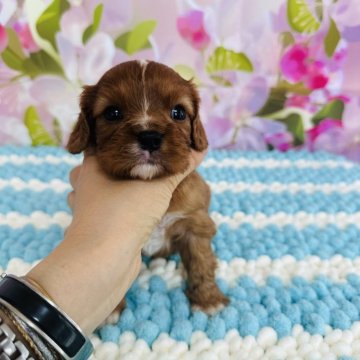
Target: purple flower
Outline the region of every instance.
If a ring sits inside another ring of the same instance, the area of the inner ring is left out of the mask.
[[[274,148],[282,152],[289,150],[292,146],[293,141],[293,137],[291,133],[287,132],[284,132],[280,133],[273,134],[267,135],[265,135],[265,138],[266,142]]]
[[[306,139],[307,147],[311,150],[315,150],[316,147],[318,147],[317,141],[319,141],[319,136],[321,139],[321,135],[328,132],[333,130],[334,129],[342,128],[342,124],[341,120],[333,119],[324,119],[316,126],[306,132]]]

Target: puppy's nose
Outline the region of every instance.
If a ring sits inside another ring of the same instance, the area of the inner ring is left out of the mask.
[[[150,152],[152,152],[159,149],[161,145],[163,137],[164,136],[160,133],[155,131],[142,131],[144,132],[140,132],[137,136],[141,149],[146,150]]]

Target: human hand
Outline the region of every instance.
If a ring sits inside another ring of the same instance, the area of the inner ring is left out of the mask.
[[[124,296],[139,272],[141,263],[141,250],[154,227],[165,213],[169,205],[173,192],[181,181],[200,164],[205,154],[192,151],[190,159],[190,165],[185,173],[151,181],[133,180],[120,181],[108,178],[100,169],[94,156],[86,156],[82,165],[74,169],[70,175],[70,182],[75,190],[69,194],[68,201],[73,211],[73,220],[66,232],[63,242],[46,258],[27,274],[28,278],[36,282],[48,293],[55,303],[73,319],[85,332],[90,333],[110,314]]]

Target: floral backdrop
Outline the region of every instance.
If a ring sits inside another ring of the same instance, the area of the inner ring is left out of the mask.
[[[94,84],[106,70],[117,63],[131,59],[151,59],[168,64],[187,79],[193,78],[199,87],[202,99],[202,116],[212,148],[286,151],[292,149],[324,150],[342,154],[356,161],[360,161],[360,36],[360,0],[254,0],[250,1],[228,0],[199,1],[135,0],[0,0],[0,144],[64,145],[78,114],[78,98],[83,84]]]

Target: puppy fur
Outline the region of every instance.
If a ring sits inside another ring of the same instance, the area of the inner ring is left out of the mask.
[[[169,67],[155,62],[130,61],[118,65],[106,72],[96,85],[85,87],[80,100],[81,111],[77,122],[68,142],[68,149],[72,154],[91,149],[96,154],[99,164],[109,176],[119,179],[139,178],[144,180],[166,176],[185,171],[189,164],[189,155],[192,148],[198,151],[205,150],[208,145],[205,132],[199,117],[199,95],[193,83],[185,80]],[[209,313],[213,312],[229,302],[215,284],[216,259],[211,248],[211,240],[217,229],[208,214],[210,195],[209,187],[195,170],[182,181],[175,191],[166,215],[160,225],[163,242],[155,246],[156,252],[150,255],[165,257],[175,252],[179,253],[187,273],[187,295],[193,306]],[[144,131],[154,131],[161,134],[162,140],[160,148],[154,151],[143,150],[139,145],[138,134]],[[117,121],[107,121],[105,113],[107,108],[116,106],[121,112],[122,118]],[[177,105],[181,105],[187,114],[185,120],[175,120],[170,117],[171,111]]]

